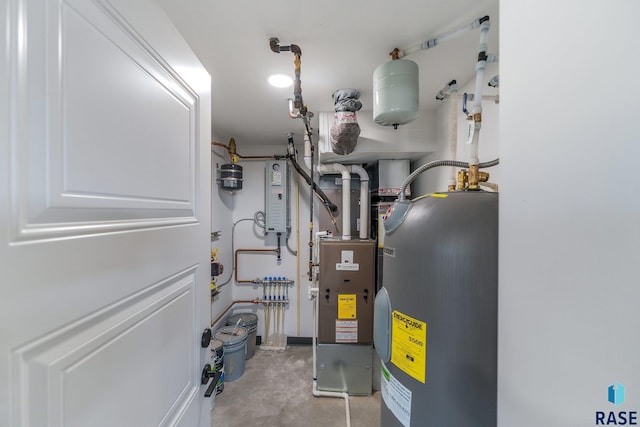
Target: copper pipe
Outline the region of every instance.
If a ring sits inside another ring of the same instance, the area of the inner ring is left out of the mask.
[[[211,144],[213,145],[222,147],[228,150],[229,150],[229,147],[227,145],[214,141],[212,141]]]
[[[211,145],[214,146],[222,147],[226,149],[230,159],[230,161],[233,161],[233,156],[234,154],[229,146],[225,144],[214,141],[213,142],[212,140]]]
[[[237,156],[242,159],[277,159],[284,156],[277,157],[279,156],[272,155],[252,156],[243,156],[239,154],[236,153]]]
[[[259,304],[258,300],[235,300],[225,308],[223,312],[211,323],[211,327],[214,327],[221,319],[234,305],[239,304],[250,304],[248,303],[255,304]]]
[[[238,157],[238,158],[245,159],[277,159],[280,157],[273,155],[251,156],[244,156],[239,154],[235,151],[231,149],[228,145],[214,141],[212,141],[210,145],[222,147],[226,149],[231,159],[234,155]]]
[[[235,270],[234,274],[234,278],[236,283],[253,283],[253,280],[239,280],[238,277],[239,266],[238,261],[238,254],[241,252],[252,253],[256,253],[275,252],[280,258],[280,249],[237,249],[234,254]]]

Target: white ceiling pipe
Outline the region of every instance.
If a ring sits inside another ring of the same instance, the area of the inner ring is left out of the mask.
[[[341,173],[342,177],[342,185],[343,191],[342,198],[343,202],[342,215],[343,221],[342,238],[349,241],[351,232],[350,227],[350,178],[351,180],[350,172],[358,174],[360,181],[360,219],[361,225],[359,233],[359,238],[364,239],[368,238],[369,191],[368,188],[369,176],[365,169],[357,165],[351,165],[346,167],[341,164],[334,163],[328,164],[318,165],[316,169],[320,174]],[[310,168],[311,150],[309,139],[307,134],[304,135],[304,163],[308,170]]]
[[[476,78],[475,93],[476,97],[473,108],[474,122],[474,127],[472,135],[468,142],[470,146],[470,153],[469,166],[475,165],[479,165],[478,152],[479,133],[481,128],[482,98],[482,88],[484,77],[484,73],[487,61],[493,62],[498,59],[493,55],[487,55],[487,39],[490,26],[490,20],[489,16],[484,16],[473,21],[469,24],[451,33],[419,43],[410,46],[404,49],[396,49],[394,58],[400,58],[420,50],[426,50],[435,47],[441,43],[457,37],[461,34],[476,28],[480,28],[480,42],[478,58],[476,66]]]
[[[351,176],[348,168],[341,164],[334,163],[328,164],[318,165],[317,169],[320,174],[340,173],[342,177],[342,240],[351,240],[351,226],[350,197],[350,186]]]
[[[450,33],[418,43],[416,43],[403,49],[399,49],[398,58],[403,58],[403,57],[421,50],[426,50],[434,47],[442,43],[455,38],[468,31],[470,31],[481,26],[488,18],[487,16],[476,19],[469,24]]]
[[[469,165],[477,165],[479,162],[478,152],[479,134],[481,127],[482,101],[482,94],[484,82],[484,74],[486,66],[486,61],[487,39],[490,26],[490,21],[487,20],[481,24],[480,29],[479,57],[476,66],[476,76],[473,108],[474,124],[473,135],[469,142],[470,144]],[[479,117],[478,121],[475,117]]]
[[[449,134],[450,140],[449,146],[450,150],[450,154],[449,158],[454,161],[457,160],[457,129],[458,123],[457,119],[458,113],[458,97],[457,93],[458,91],[457,80],[451,80],[444,88],[440,90],[436,96],[436,99],[441,101],[444,100],[451,99],[450,122],[449,120],[450,130]],[[451,167],[448,186],[455,188],[457,182],[456,177],[456,167]]]
[[[457,149],[458,127],[458,102],[457,96],[453,96],[451,100],[450,123],[450,157],[453,161],[457,160]],[[456,179],[456,167],[451,167],[449,182],[449,186],[453,186],[455,188],[457,180]],[[457,86],[454,92],[452,89],[452,93],[455,95],[457,92]]]
[[[359,239],[367,239],[368,237],[369,194],[369,190],[368,186],[369,178],[368,174],[364,168],[358,165],[349,166],[351,172],[358,174],[360,181],[360,222]]]
[[[350,186],[350,181],[351,177],[349,171],[344,165],[334,163],[330,164],[318,164],[314,169],[321,175],[341,173],[342,177],[342,240],[351,240]],[[311,145],[308,133],[305,133],[304,138],[304,164],[309,172],[310,171],[311,165]]]

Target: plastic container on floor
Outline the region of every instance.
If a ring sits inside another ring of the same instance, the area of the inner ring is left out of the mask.
[[[239,378],[243,375],[245,366],[245,360],[247,345],[247,330],[241,326],[224,326],[217,330],[215,334],[215,339],[222,341],[224,345],[224,365],[225,381],[232,381]]]
[[[256,347],[258,316],[253,313],[239,313],[230,316],[227,320],[227,326],[235,326],[240,319],[239,325],[247,329],[247,352],[245,358],[247,360],[251,358],[255,355]]]

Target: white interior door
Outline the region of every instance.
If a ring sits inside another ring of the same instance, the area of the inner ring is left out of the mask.
[[[3,0],[0,4],[1,31],[0,62],[0,426],[120,426],[210,426],[210,399],[204,399],[200,377],[207,355],[200,347],[200,334],[210,323],[209,271],[210,231],[210,77],[153,0]]]

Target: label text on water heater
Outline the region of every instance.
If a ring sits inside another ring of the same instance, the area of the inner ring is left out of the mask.
[[[396,310],[392,311],[392,325],[391,362],[405,373],[418,381],[425,383],[426,375],[426,363],[427,323],[413,318]]]

